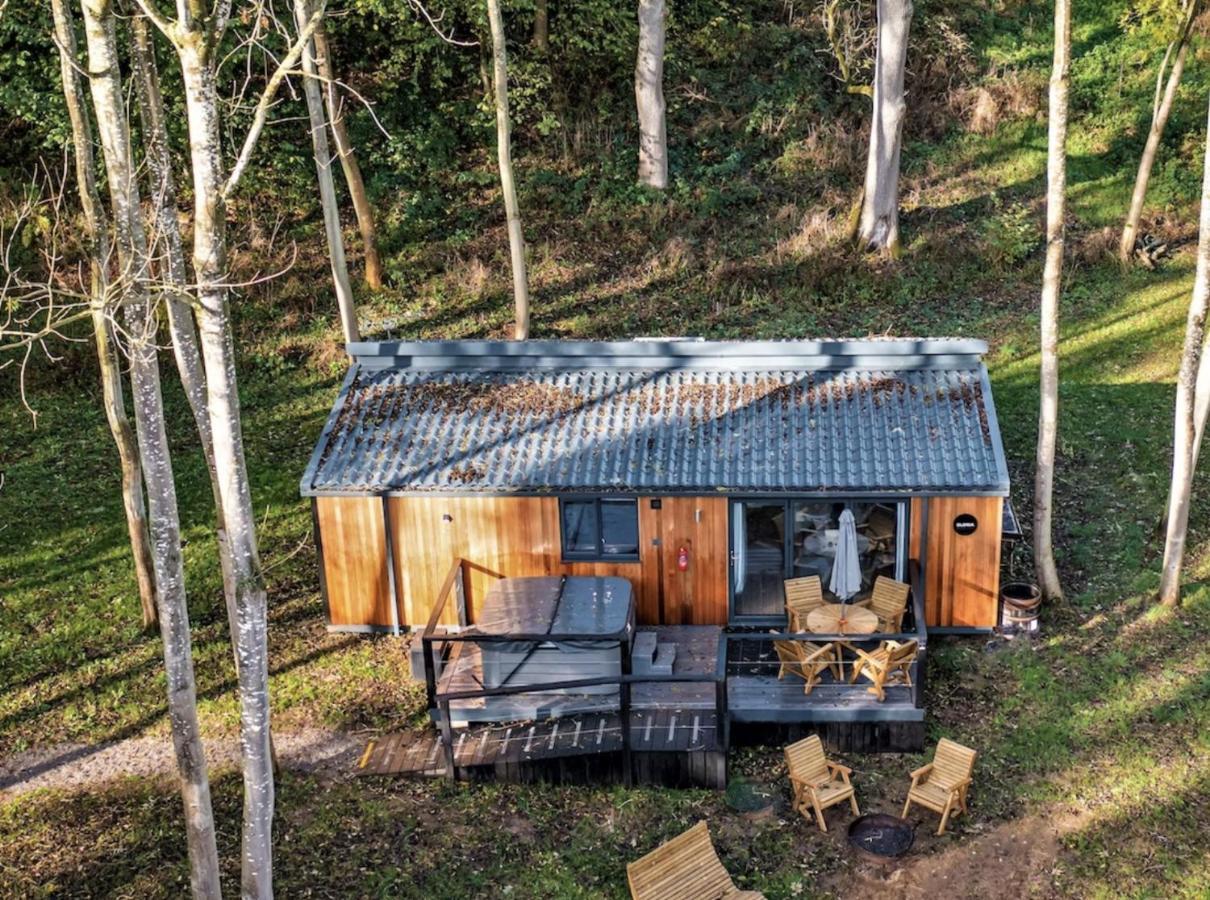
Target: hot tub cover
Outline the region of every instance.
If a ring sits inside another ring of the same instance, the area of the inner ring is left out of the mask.
[[[633,594],[630,582],[620,577],[574,576],[542,576],[500,579],[490,588],[477,615],[473,630],[486,635],[549,635],[551,640],[569,636],[616,638],[624,636],[631,614]]]

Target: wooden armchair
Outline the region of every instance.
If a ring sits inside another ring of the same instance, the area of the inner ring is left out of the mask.
[[[807,631],[806,619],[809,613],[825,603],[821,578],[817,575],[785,580],[783,584],[789,631]]]
[[[901,643],[896,641],[883,641],[878,649],[872,652],[856,647],[852,647],[857,657],[853,664],[850,682],[854,683],[861,675],[873,681],[868,691],[876,695],[880,702],[885,701],[885,687],[888,682],[912,686],[910,667],[917,655],[918,642],[914,640]]]
[[[783,679],[788,673],[802,677],[806,682],[804,692],[809,695],[813,689],[821,680],[822,673],[830,668],[834,678],[838,682],[842,680],[841,661],[841,652],[838,645],[830,643],[820,645],[812,642],[811,641],[774,641],[774,648],[779,660],[778,680]]]
[[[942,814],[937,835],[943,835],[949,818],[955,812],[967,813],[967,792],[971,783],[976,751],[944,738],[938,743],[933,762],[911,773],[912,781],[902,815],[906,817],[913,802]]]
[[[637,860],[627,865],[628,884],[634,900],[699,900],[703,898],[734,900],[764,900],[763,894],[753,891],[743,891],[737,888],[715,852],[705,820]]]
[[[823,813],[825,808],[848,800],[854,815],[861,815],[850,780],[851,768],[826,760],[821,740],[818,735],[812,735],[785,748],[785,752],[794,798],[793,807],[805,817],[809,819],[812,812],[821,831],[828,832]]]
[[[885,576],[878,576],[875,580],[870,596],[851,605],[866,607],[879,617],[879,631],[883,633],[900,633],[902,629],[902,621],[905,613],[910,592],[910,585]]]

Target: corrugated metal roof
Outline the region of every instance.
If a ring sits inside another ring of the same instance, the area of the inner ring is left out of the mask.
[[[808,493],[959,492],[1007,493],[1008,480],[986,372],[977,342],[875,341],[876,342],[608,344],[585,342],[493,345],[487,342],[357,346],[361,354],[340,395],[301,485],[304,495],[442,491],[503,493],[584,492]]]

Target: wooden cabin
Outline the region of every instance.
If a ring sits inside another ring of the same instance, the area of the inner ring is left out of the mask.
[[[1012,525],[1006,464],[981,341],[947,339],[856,341],[718,342],[699,341],[359,343],[348,348],[355,358],[300,485],[312,502],[328,621],[334,630],[395,632],[425,624],[453,559],[467,560],[466,605],[470,621],[495,577],[564,574],[624,577],[633,585],[641,625],[775,626],[784,623],[782,580],[816,572],[826,578],[840,509],[856,513],[865,583],[881,573],[906,581],[910,560],[919,564],[928,630],[989,630],[998,623],[1001,545],[1006,521]],[[451,606],[441,622],[459,624]]]
[[[595,751],[607,771],[624,780],[721,786],[732,729],[814,729],[836,750],[911,750],[923,747],[925,658],[929,634],[989,630],[997,624],[1001,541],[1015,526],[1007,503],[1008,475],[981,341],[949,339],[882,340],[720,343],[703,341],[362,343],[349,346],[355,359],[302,480],[302,493],[312,498],[324,600],[331,629],[358,632],[416,632],[434,723],[428,745],[382,742],[362,759],[369,771],[443,771],[453,777],[532,778],[537,764],[566,777],[570,760]],[[858,563],[842,567],[858,601],[883,577],[909,586],[910,601],[893,634],[789,630],[783,582],[814,575],[829,587],[843,528]],[[859,680],[890,647],[899,663],[894,680],[871,687]],[[836,663],[809,674],[786,656],[822,646]],[[615,598],[612,626],[599,621],[605,595]]]

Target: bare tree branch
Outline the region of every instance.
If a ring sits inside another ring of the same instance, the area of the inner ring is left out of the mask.
[[[419,0],[409,0],[409,6],[423,17],[440,39],[453,46],[466,47],[480,47],[480,41],[476,40],[464,41],[454,38],[451,32],[447,34],[441,30],[440,24],[445,15],[443,11],[438,17],[432,16],[425,5]]]
[[[263,129],[274,98],[282,82],[300,59],[302,53],[322,19],[327,0],[321,0],[316,5],[316,9],[279,65],[267,82],[256,108],[253,120],[240,151],[222,191],[223,200],[230,198],[250,160],[253,151]]]

